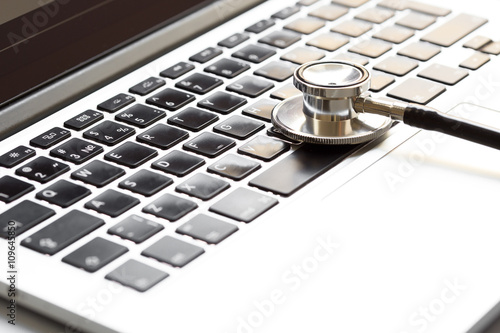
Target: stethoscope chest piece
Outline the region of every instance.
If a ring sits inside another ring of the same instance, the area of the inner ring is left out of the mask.
[[[370,87],[370,73],[363,66],[350,62],[330,60],[305,63],[294,71],[293,83],[303,94],[285,100],[276,105],[271,115],[271,120],[276,130],[293,139],[309,143],[338,145],[336,144],[358,144],[378,138],[390,129],[393,119],[418,128],[436,131],[488,146],[500,150],[500,129],[460,118],[423,105],[384,98],[373,97],[367,92]]]
[[[356,98],[368,90],[370,86],[370,73],[362,66],[349,62],[332,60],[309,63],[297,68],[294,74],[293,83],[303,94],[284,100],[275,107],[272,114],[272,123],[280,132],[289,137],[304,142],[320,144],[356,144],[372,140],[384,134],[391,126],[392,122],[390,117],[373,114],[355,112],[354,106]]]

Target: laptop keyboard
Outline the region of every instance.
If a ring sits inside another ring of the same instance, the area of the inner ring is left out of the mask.
[[[82,245],[63,254],[62,262],[88,272],[105,271],[105,277],[143,293],[170,275],[173,269],[185,266],[240,229],[242,223],[249,223],[279,204],[280,198],[290,196],[352,154],[359,146],[328,147],[304,145],[283,137],[270,127],[271,110],[279,101],[298,94],[290,79],[297,65],[319,59],[342,59],[368,65],[373,75],[371,91],[401,100],[426,104],[446,91],[446,87],[457,84],[500,52],[499,45],[487,37],[473,35],[461,45],[456,44],[484,24],[487,20],[467,14],[449,15],[451,10],[414,1],[335,0],[331,1],[303,0],[222,39],[218,43],[169,64],[155,75],[138,82],[130,82],[130,90],[117,92],[99,104],[72,117],[62,118],[59,126],[37,132],[23,145],[10,149],[0,157],[0,201],[4,202],[0,216],[0,236],[6,238],[9,224],[14,224],[22,246],[45,255],[54,255],[78,241]],[[449,46],[469,48],[472,53],[458,66],[432,63],[431,59]],[[105,239],[92,233],[104,228],[107,232]],[[132,256],[130,249],[135,246],[140,247],[140,256]],[[417,72],[417,76],[401,80],[406,74]]]

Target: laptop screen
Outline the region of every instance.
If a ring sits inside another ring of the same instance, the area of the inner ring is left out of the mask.
[[[167,1],[163,0],[87,0],[83,1],[71,0],[2,0],[0,14],[0,107],[30,91],[66,73],[133,41],[150,32],[168,24],[212,1],[198,0]]]

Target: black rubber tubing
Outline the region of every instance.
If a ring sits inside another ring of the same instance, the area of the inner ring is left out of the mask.
[[[411,126],[439,132],[491,147],[496,149],[500,149],[500,130],[496,129],[472,122],[450,115],[442,113],[430,108],[416,104],[410,104],[405,110],[403,117],[403,122]]]

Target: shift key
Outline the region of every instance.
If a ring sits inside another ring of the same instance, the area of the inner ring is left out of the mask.
[[[450,46],[487,22],[488,20],[480,17],[467,14],[460,14],[443,24],[421,38],[421,40],[446,47]]]

